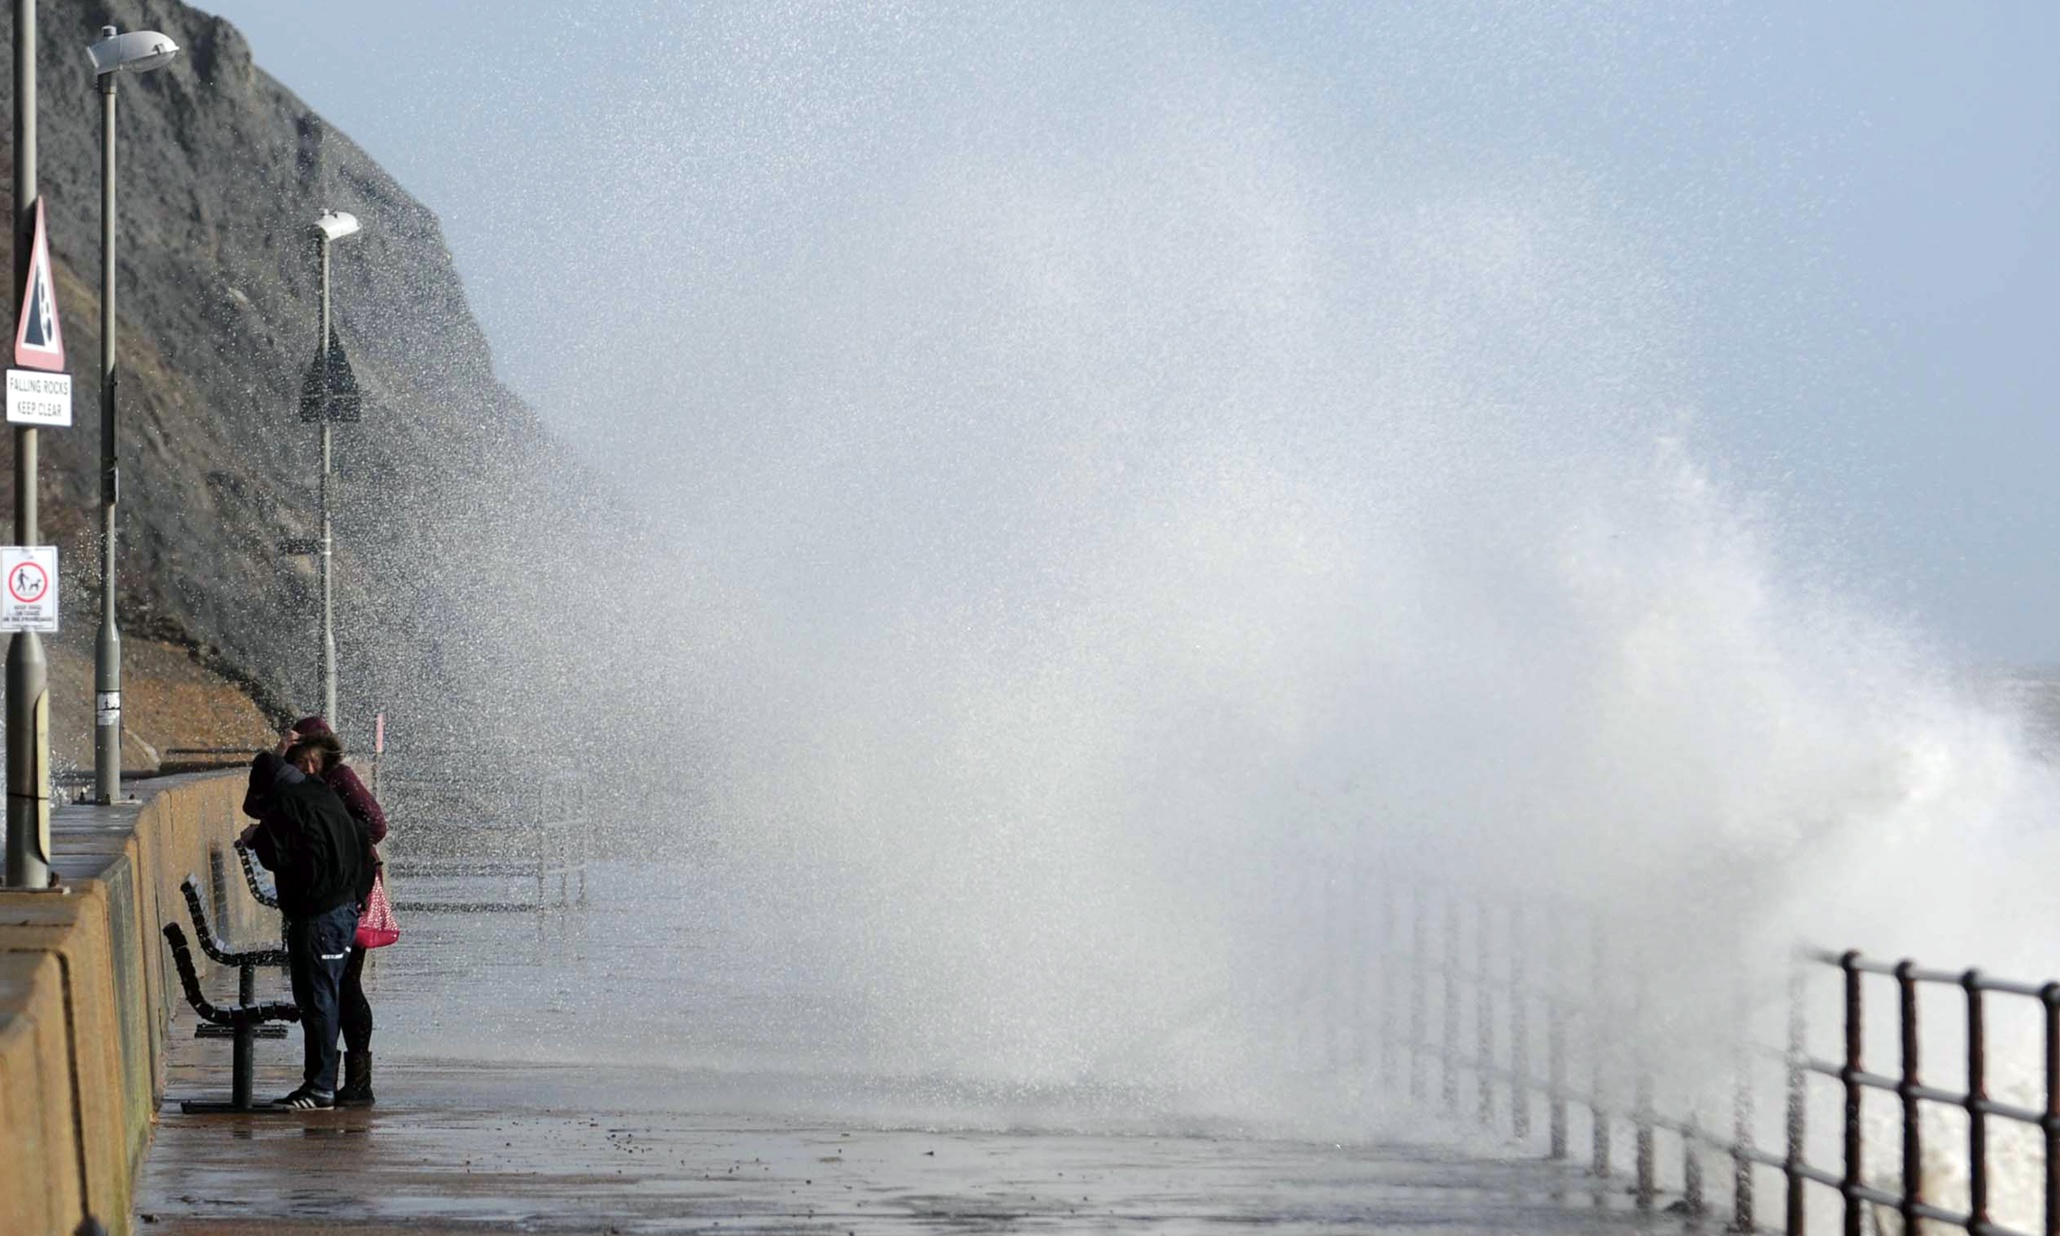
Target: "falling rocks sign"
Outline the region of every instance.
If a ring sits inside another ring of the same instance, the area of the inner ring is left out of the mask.
[[[5,408],[7,423],[42,426],[67,427],[72,424],[72,384],[70,375],[9,368],[5,375]]]

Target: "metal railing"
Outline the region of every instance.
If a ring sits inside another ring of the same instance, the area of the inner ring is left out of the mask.
[[[2035,1129],[2043,1145],[2043,1234],[2060,1236],[2060,983],[2030,984],[1871,959],[1857,953],[1799,953],[1786,990],[1786,1042],[1777,1047],[1752,1039],[1744,1006],[1721,1028],[1700,1028],[1694,1047],[1674,1057],[1655,1048],[1639,958],[1596,921],[1534,900],[1492,903],[1423,883],[1402,882],[1369,915],[1379,940],[1365,961],[1374,998],[1372,1071],[1384,1090],[1473,1119],[1529,1144],[1542,1106],[1546,1157],[1567,1162],[1581,1157],[1598,1180],[1619,1178],[1617,1150],[1629,1140],[1628,1190],[1638,1210],[1653,1210],[1666,1191],[1678,1194],[1668,1210],[1734,1232],[1806,1233],[1813,1187],[1827,1190],[1847,1236],[1869,1231],[1869,1208],[1897,1217],[1906,1236],[1927,1225],[1987,1236],[2027,1236],[1992,1220],[1992,1121]],[[1989,1006],[1993,996],[2034,1001],[2043,1025],[2043,1061],[2017,1080],[2043,1084],[2042,1110],[1989,1098],[1994,1063]],[[1964,1086],[1954,1090],[1931,1081],[1919,1048],[1925,989],[1954,989],[1965,1034]],[[1950,1165],[1966,1174],[1966,1210],[1943,1207],[1925,1191],[1926,1151],[1948,1148],[1926,1130],[1926,1112],[1952,1112],[1967,1122]],[[1867,976],[1894,982],[1899,1067],[1893,1076],[1867,1069]],[[1666,1067],[1693,1056],[1702,1067],[1717,1059],[1731,1075],[1720,1111],[1691,1100],[1670,1105],[1658,1098]],[[1870,1180],[1865,1096],[1871,1092],[1895,1097],[1900,1171],[1891,1188]],[[1834,1060],[1810,1052],[1808,1015],[1813,976],[1840,976],[1842,1050]],[[1809,1137],[1813,1078],[1835,1081],[1843,1112],[1836,1169],[1813,1162]],[[1760,1186],[1769,1175],[1780,1185],[1778,1213],[1762,1220]],[[1778,1149],[1760,1144],[1761,1117],[1780,1112]]]
[[[1792,1052],[1791,1068],[1837,1078],[1845,1089],[1844,1164],[1837,1179],[1811,1169],[1803,1178],[1835,1187],[1842,1196],[1847,1236],[1860,1236],[1860,1208],[1865,1202],[1896,1209],[1909,1233],[1920,1220],[1960,1227],[1971,1233],[2010,1236],[2010,1231],[1990,1221],[1990,1118],[1999,1118],[2040,1130],[2044,1140],[2044,1233],[2060,1236],[2060,982],[2037,985],[1988,978],[1976,970],[1957,972],[1921,969],[1909,959],[1891,964],[1853,953],[1810,952],[1807,961],[1838,967],[1843,976],[1845,1058],[1837,1063]],[[2037,1000],[2043,1019],[2045,1105],[2040,1111],[1988,1098],[1990,1042],[1987,997],[1994,994]],[[1920,994],[1926,986],[1958,988],[1965,1016],[1965,1089],[1956,1091],[1925,1084],[1920,1051]],[[1967,1123],[1965,1154],[1969,1201],[1965,1213],[1945,1209],[1926,1201],[1923,1168],[1925,1103],[1964,1112]],[[1865,1095],[1870,1089],[1897,1095],[1901,1110],[1901,1188],[1893,1193],[1866,1185],[1864,1175],[1866,1144],[1862,1119]],[[1897,1077],[1885,1076],[1865,1069],[1865,975],[1892,977],[1897,987],[1900,1068]]]
[[[512,783],[488,779],[404,773],[388,768],[382,769],[377,789],[392,828],[384,853],[397,909],[468,911],[526,910],[585,905],[587,898],[587,875],[596,850],[596,813],[586,783],[568,778]],[[529,898],[514,895],[522,885],[534,889]]]

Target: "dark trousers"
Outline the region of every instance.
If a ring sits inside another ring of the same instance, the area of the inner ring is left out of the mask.
[[[337,1048],[342,980],[352,952],[359,910],[354,901],[308,919],[287,922],[286,942],[293,995],[300,1010],[304,1041],[304,1086],[327,1096],[336,1090],[338,1056]]]
[[[354,945],[342,980],[340,1015],[341,1029],[345,1048],[353,1053],[369,1051],[369,1043],[373,1028],[373,1014],[362,985],[362,974],[366,958],[366,949]]]

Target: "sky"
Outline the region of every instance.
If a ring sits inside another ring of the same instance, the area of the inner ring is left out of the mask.
[[[1035,193],[1039,167],[1088,178],[1167,174],[1166,193],[1198,193],[1191,171],[1207,172],[1218,222],[1237,192],[1325,219],[1405,206],[1397,180],[1581,222],[1570,260],[1589,250],[1666,309],[1665,392],[1715,476],[1765,510],[1811,578],[1906,619],[1968,663],[2060,664],[2060,416],[2060,311],[2060,76],[2050,71],[2060,7],[2025,4],[1139,4],[948,5],[591,3],[220,0],[211,7],[247,32],[260,64],[356,140],[439,215],[504,377],[596,462],[634,491],[659,489],[685,458],[750,475],[745,449],[711,440],[751,436],[753,377],[738,356],[776,338],[789,358],[822,346],[757,299],[765,286],[824,277],[808,256],[892,234],[880,218],[964,193],[953,169],[998,167]],[[1149,138],[1153,158],[1102,155]],[[1289,171],[1294,189],[1237,184]]]

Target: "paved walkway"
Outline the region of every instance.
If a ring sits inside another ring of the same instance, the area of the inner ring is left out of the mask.
[[[723,875],[657,872],[658,891],[630,887],[631,873],[613,873],[590,909],[554,915],[411,912],[406,943],[381,955],[367,977],[379,1019],[378,1108],[328,1113],[184,1116],[177,1099],[226,1096],[229,1044],[192,1038],[190,1018],[174,1028],[168,1100],[137,1198],[142,1234],[440,1232],[1200,1232],[1377,1230],[1404,1234],[1603,1233],[1636,1229],[1619,1184],[1599,1200],[1579,1171],[1531,1160],[1481,1162],[1456,1149],[1391,1142],[1347,1145],[1240,1135],[1228,1126],[1153,1112],[1149,1103],[1079,1104],[1018,1089],[970,1093],[963,1082],[865,1081],[804,1048],[834,1038],[852,1009],[823,997],[836,978],[762,962],[770,927],[730,944],[734,907],[720,901]],[[300,1047],[295,1037],[259,1042],[260,1097],[291,1090]],[[654,921],[654,904],[710,918]],[[260,977],[266,995],[284,986],[276,971]],[[638,1060],[678,1061],[676,1068],[636,1068]],[[738,1073],[736,1061],[757,1062],[764,1074]],[[1215,1135],[1149,1136],[1171,1128]]]
[[[1144,1231],[1199,1232],[1373,1230],[1400,1233],[1600,1233],[1636,1229],[1616,1198],[1602,1209],[1579,1174],[1537,1162],[1477,1162],[1453,1150],[1192,1137],[1172,1138],[874,1128],[702,1111],[693,1081],[612,1070],[419,1062],[383,1074],[384,1103],[370,1111],[190,1117],[168,1104],[139,1194],[140,1232],[240,1232],[869,1232]],[[185,1040],[172,1075],[173,1095],[202,1095],[220,1084],[225,1047]],[[294,1079],[273,1067],[261,1093],[287,1090]]]

